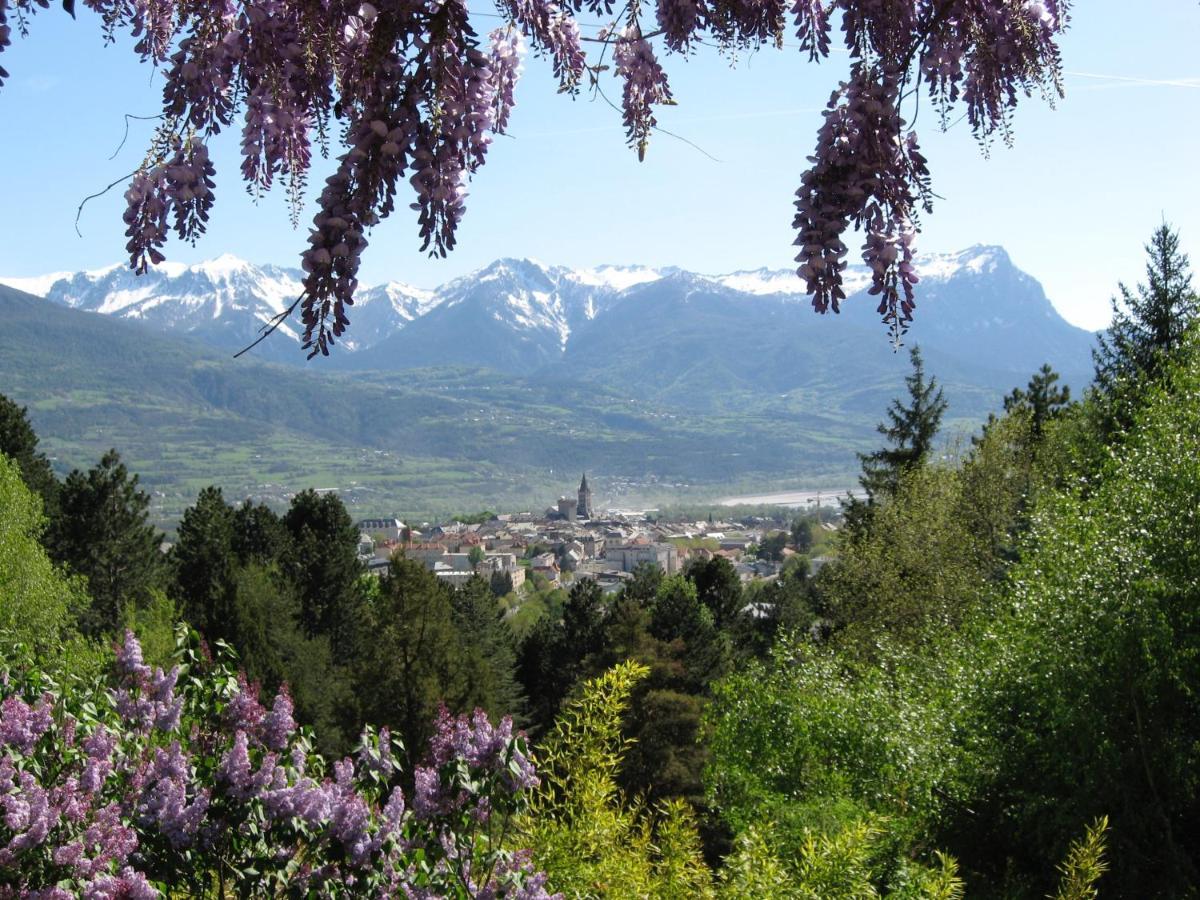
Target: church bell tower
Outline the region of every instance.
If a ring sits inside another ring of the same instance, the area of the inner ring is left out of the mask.
[[[584,473],[578,491],[577,516],[583,519],[590,519],[594,517],[594,511],[592,503],[592,493],[590,489],[586,477]]]

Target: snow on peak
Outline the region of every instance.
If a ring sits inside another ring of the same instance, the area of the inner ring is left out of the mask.
[[[756,270],[744,270],[721,275],[709,276],[710,279],[736,291],[758,295],[781,294],[803,294],[806,287],[794,270],[775,270],[761,268]]]
[[[996,246],[977,245],[961,251],[945,253],[917,254],[916,267],[919,276],[923,279],[945,280],[964,271],[976,274],[991,273],[998,265],[1007,261],[1008,257],[1003,248]]]
[[[770,295],[803,297],[807,292],[806,284],[792,269],[776,270],[762,268],[756,270],[736,272],[705,277],[735,291],[762,296]],[[865,289],[871,284],[870,272],[862,265],[849,265],[843,271],[843,286],[847,297]]]
[[[581,284],[589,286],[606,287],[620,291],[641,284],[662,279],[662,273],[654,269],[638,266],[624,266],[602,265],[595,268],[571,271],[569,277]]]
[[[207,261],[188,267],[188,271],[204,274],[212,280],[227,280],[234,275],[244,273],[254,268],[251,264],[231,254],[227,253],[212,260]]]
[[[20,291],[39,297],[44,297],[56,282],[70,277],[74,273],[66,272],[58,272],[38,276],[24,277],[0,277],[0,283]]]

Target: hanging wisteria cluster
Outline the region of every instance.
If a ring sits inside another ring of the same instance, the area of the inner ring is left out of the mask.
[[[54,688],[35,669],[0,671],[0,896],[56,900],[160,897],[169,887],[172,896],[456,897],[549,900],[544,875],[534,871],[527,853],[506,849],[506,828],[538,781],[523,740],[507,719],[494,727],[480,711],[470,718],[441,714],[426,765],[415,769],[411,794],[406,796],[395,743],[385,729],[364,732],[356,755],[327,765],[296,726],[286,690],[264,708],[255,688],[220,662],[212,663],[193,635],[182,629],[177,666],[166,672],[144,666],[138,641],[129,633],[118,650],[110,689]]]
[[[131,265],[139,272],[160,261],[169,228],[188,241],[202,235],[213,200],[213,173],[206,144],[241,117],[242,178],[255,195],[283,180],[297,209],[312,160],[312,141],[325,141],[335,127],[343,150],[323,188],[302,263],[306,274],[300,306],[308,354],[327,353],[347,327],[368,230],[394,211],[398,189],[412,189],[422,250],[442,256],[454,247],[469,179],[485,161],[491,137],[506,129],[525,42],[550,61],[562,92],[601,88],[610,49],[629,143],[642,158],[655,123],[654,107],[675,102],[652,42],[661,36],[667,53],[691,53],[699,43],[731,49],[796,46],[813,61],[832,53],[836,27],[850,59],[850,76],[833,95],[796,199],[797,268],[817,311],[839,310],[848,230],[861,230],[881,314],[898,338],[912,318],[917,207],[929,209],[931,194],[926,164],[903,110],[927,94],[943,127],[959,105],[979,141],[1009,134],[1010,118],[1019,99],[1036,90],[1049,99],[1061,94],[1058,38],[1067,24],[1067,0],[657,0],[652,11],[633,1],[616,10],[610,0],[496,0],[504,24],[481,39],[462,0],[83,0],[101,18],[106,35],[128,28],[143,59],[165,68],[163,122],[127,192],[126,230]],[[10,40],[48,0],[0,0],[0,52]],[[593,39],[581,36],[579,13],[608,22]],[[594,64],[583,52],[586,39],[599,47]]]

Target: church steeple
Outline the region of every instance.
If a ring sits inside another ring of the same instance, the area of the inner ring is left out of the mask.
[[[590,519],[594,517],[594,513],[592,503],[592,493],[588,485],[585,472],[582,477],[578,492],[577,515],[581,518]]]

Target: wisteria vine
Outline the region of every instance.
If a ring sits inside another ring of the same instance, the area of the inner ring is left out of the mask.
[[[959,105],[979,142],[1010,136],[1011,116],[1020,98],[1036,91],[1051,101],[1062,92],[1058,39],[1068,23],[1068,0],[656,0],[652,10],[633,0],[615,11],[611,0],[496,0],[503,25],[481,38],[462,0],[82,0],[100,16],[106,36],[128,29],[142,59],[164,69],[163,121],[125,196],[129,262],[138,273],[161,261],[169,230],[191,242],[203,235],[214,199],[214,174],[207,150],[211,140],[241,117],[242,179],[255,196],[284,181],[296,212],[313,159],[313,141],[327,141],[335,124],[342,149],[335,171],[325,180],[303,258],[304,292],[283,317],[300,307],[305,351],[326,355],[347,327],[369,229],[392,213],[404,182],[413,194],[421,249],[437,256],[452,251],[465,209],[466,184],[485,162],[492,135],[505,133],[526,46],[549,60],[561,91],[575,94],[586,84],[599,91],[610,48],[628,143],[642,158],[656,125],[655,108],[675,102],[653,40],[662,37],[666,54],[686,54],[709,42],[728,50],[795,45],[813,62],[829,57],[839,28],[851,74],[833,94],[797,194],[795,220],[798,272],[817,312],[839,311],[849,229],[863,233],[862,258],[870,266],[880,314],[898,340],[913,317],[914,237],[932,198],[927,164],[902,110],[927,94],[945,126]],[[0,52],[8,44],[50,0],[0,0]],[[595,38],[584,38],[577,16],[582,13],[609,21]],[[603,46],[594,64],[582,48],[589,39]]]
[[[507,718],[494,727],[485,715],[440,716],[427,760],[407,781],[396,757],[399,746],[385,729],[364,731],[356,754],[327,765],[294,721],[291,700],[285,689],[264,707],[255,688],[220,660],[212,661],[194,634],[181,627],[177,666],[165,672],[145,666],[138,641],[129,632],[117,650],[112,681],[106,685],[51,686],[36,666],[0,669],[0,896],[49,900],[141,900],[169,896],[453,897],[552,900],[526,852],[508,849],[508,825],[526,806],[527,794],[539,783],[523,739]]]

